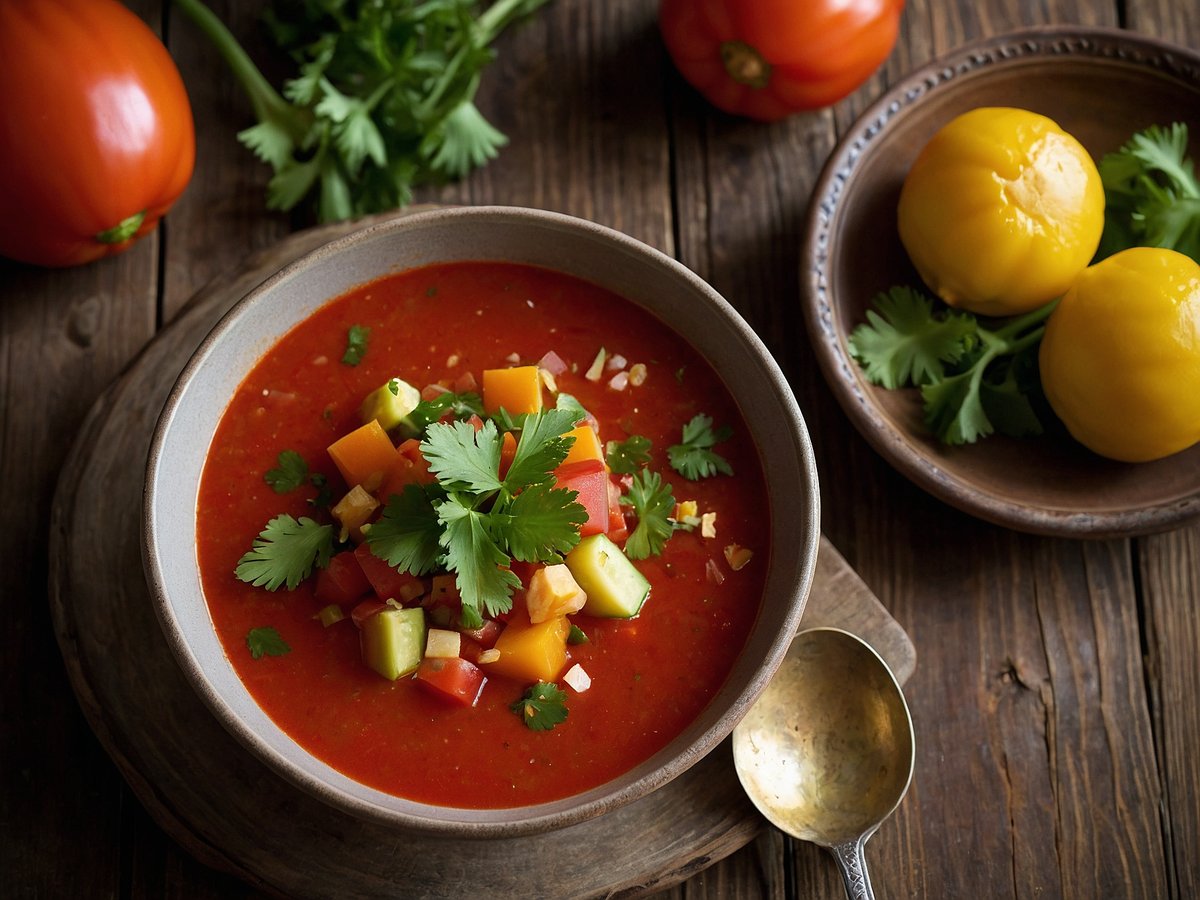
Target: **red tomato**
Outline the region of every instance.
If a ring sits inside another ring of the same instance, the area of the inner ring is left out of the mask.
[[[587,519],[580,528],[581,537],[607,532],[609,523],[609,499],[608,476],[601,461],[590,459],[559,466],[555,471],[556,487],[577,492],[576,502],[583,506],[587,514]]]
[[[193,169],[195,150],[193,118],[182,80],[168,52],[151,29],[116,0],[6,0],[0,4],[0,96],[4,97],[0,128],[0,255],[40,265],[63,266],[83,263],[123,251],[136,239],[150,232],[186,187]]]
[[[683,76],[713,104],[724,111],[766,121],[774,121],[795,112],[823,107],[838,101],[862,84],[888,56],[895,42],[904,0],[662,0],[659,12],[660,27],[670,56]]]
[[[315,598],[322,603],[345,605],[363,596],[372,588],[363,570],[354,551],[343,551],[333,556],[326,568],[318,570],[314,594]]]
[[[418,682],[436,696],[466,706],[473,706],[477,700],[486,678],[481,670],[473,664],[462,658],[433,658],[427,657],[422,660],[415,676]]]

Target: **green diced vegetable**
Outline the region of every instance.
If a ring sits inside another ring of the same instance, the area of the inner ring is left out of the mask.
[[[389,607],[363,620],[360,637],[363,662],[385,678],[393,681],[416,670],[421,661],[425,647],[426,629],[424,610],[419,608],[394,609]]]
[[[586,593],[588,599],[582,611],[588,615],[611,618],[630,618],[638,614],[650,591],[650,583],[605,534],[596,534],[581,539],[578,545],[565,557],[565,561],[576,581]]]
[[[392,378],[385,384],[368,394],[363,401],[360,408],[361,419],[365,424],[375,418],[385,431],[392,431],[406,422],[407,418],[421,401],[420,392],[413,386],[398,378]]]

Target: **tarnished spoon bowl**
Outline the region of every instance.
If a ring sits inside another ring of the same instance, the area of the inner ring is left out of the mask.
[[[873,898],[863,850],[866,841],[899,804],[910,784],[914,759],[914,740],[910,714],[899,685],[888,666],[869,645],[848,632],[831,628],[817,628],[799,632],[770,684],[733,732],[733,751],[737,773],[750,798],[767,819],[789,835],[828,848],[838,862],[850,898]]]

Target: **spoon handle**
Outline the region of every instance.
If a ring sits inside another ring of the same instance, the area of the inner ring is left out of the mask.
[[[863,836],[833,846],[829,848],[837,863],[842,875],[847,895],[850,900],[875,900],[866,865],[864,850],[867,836]]]

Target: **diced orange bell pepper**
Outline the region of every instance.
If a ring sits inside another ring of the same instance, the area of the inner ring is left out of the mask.
[[[504,478],[515,457],[517,441],[512,432],[505,431],[502,437],[499,471],[500,477]]]
[[[502,408],[512,415],[539,412],[542,407],[542,381],[536,366],[522,366],[504,369],[487,369],[482,372],[482,397],[485,410],[489,415],[495,414]]]
[[[562,464],[566,465],[589,460],[594,460],[604,463],[605,458],[603,449],[596,431],[589,425],[585,424],[577,427],[566,433],[564,437],[575,438]]]
[[[339,439],[328,447],[328,452],[349,488],[359,484],[369,492],[374,493],[395,463],[397,451],[390,438],[377,420],[372,420]]]
[[[514,608],[514,614],[493,646],[500,654],[498,659],[484,665],[488,672],[507,676],[523,682],[555,681],[567,661],[566,641],[571,627],[565,616],[554,617],[538,624],[531,624],[523,610],[518,614]]]

